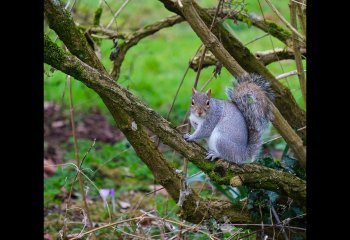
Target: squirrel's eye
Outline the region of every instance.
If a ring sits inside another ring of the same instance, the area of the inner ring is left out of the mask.
[[[207,106],[209,106],[209,99],[206,103]]]
[[[192,100],[191,104],[193,107],[194,103],[194,100]]]

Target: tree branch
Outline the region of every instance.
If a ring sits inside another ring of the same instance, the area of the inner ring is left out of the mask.
[[[130,114],[124,110],[126,102],[120,104],[108,95],[109,91],[105,89],[103,91],[98,87],[93,89],[99,94],[114,118],[117,126],[124,134],[133,147],[140,158],[148,167],[152,172],[156,180],[165,187],[175,201],[179,198],[180,184],[181,178],[175,173],[175,169],[171,167],[143,129],[137,120],[134,121]],[[119,87],[110,77],[104,68],[98,70],[83,62],[76,57],[64,52],[45,35],[44,42],[44,61],[54,67],[78,79],[86,79],[85,84],[90,87],[98,86],[101,82],[98,79],[103,76],[103,79],[108,81],[109,84]],[[252,222],[246,213],[234,206],[229,202],[220,200],[214,201],[203,200],[194,191],[186,197],[182,207],[182,216],[189,221],[197,223],[206,218],[213,217],[220,220],[224,215],[233,222]],[[75,24],[67,13],[67,18],[62,20],[67,21],[67,26],[74,29],[70,29],[58,28],[56,32],[59,36],[63,35],[64,42],[71,52],[90,51],[89,45],[81,33],[76,31]],[[102,65],[93,62],[94,55],[90,55],[92,59],[88,58],[83,59],[88,63],[95,64],[95,68]],[[95,75],[93,81],[88,81],[90,76],[89,71],[93,71]],[[58,5],[53,5],[57,14],[63,9]],[[81,44],[70,44],[69,41],[81,41]],[[136,121],[138,126],[136,129],[131,126]],[[53,13],[52,19],[56,19]],[[98,85],[93,84],[97,80]],[[104,87],[110,89],[108,85]],[[75,33],[70,36],[69,33]],[[75,39],[70,38],[75,37]]]
[[[93,52],[82,33],[78,32],[69,14],[67,19],[62,18],[66,23],[66,28],[57,27],[55,31],[67,46],[71,53],[80,53],[79,57],[82,61],[76,57],[64,52],[46,36],[44,40],[44,61],[57,69],[66,73],[81,81],[99,94],[114,118],[118,127],[125,135],[139,156],[152,172],[156,180],[164,186],[175,201],[178,199],[180,190],[180,178],[170,166],[143,129],[144,125],[159,136],[161,140],[179,152],[206,172],[212,177],[231,185],[244,184],[255,187],[268,189],[287,195],[305,205],[306,189],[304,181],[290,174],[251,164],[243,166],[230,165],[226,173],[222,171],[222,166],[229,163],[221,161],[214,163],[203,160],[205,153],[204,149],[194,143],[188,143],[182,139],[182,135],[170,126],[168,122],[151,109],[146,106],[129,92],[117,85],[99,61],[95,61],[96,55],[86,52]],[[201,198],[193,191],[186,199],[183,205],[182,217],[187,220],[196,223],[204,219],[213,217],[219,221],[223,221],[225,216],[232,222],[252,222],[247,213],[225,201],[218,200],[210,201]],[[134,121],[137,125],[137,129],[131,127]],[[51,19],[55,22],[54,14]],[[69,43],[76,40],[75,44]]]
[[[183,6],[181,9],[183,15],[186,19],[189,24],[204,44],[217,58],[226,68],[233,76],[238,77],[247,75],[247,73],[230,54],[222,45],[218,39],[209,29],[206,25],[201,19],[196,10],[193,6],[191,0],[182,0]]]
[[[294,53],[291,49],[287,48],[285,49],[279,48],[277,48],[273,50],[259,51],[255,53],[256,58],[266,66],[274,62],[283,60],[294,59]],[[202,65],[203,64],[202,68],[209,67],[215,65],[218,61],[214,55],[210,52],[210,51],[206,52]],[[197,71],[199,60],[200,60],[201,52],[199,52],[191,59],[190,64],[190,68],[194,70],[195,71]],[[302,48],[300,50],[302,57],[306,58],[302,55],[306,55],[306,49]]]
[[[209,51],[206,51],[202,63],[202,68],[204,68],[216,65],[218,61],[214,55]],[[203,51],[203,49],[202,49],[190,60],[189,67],[195,71],[197,71],[198,70],[199,62],[201,58]]]
[[[90,47],[83,34],[79,31],[71,17],[70,13],[59,5],[56,5],[58,1],[44,0],[44,10],[49,26],[58,34],[60,38],[65,44],[71,53],[78,57],[82,61],[100,70],[106,70],[91,47]]]
[[[164,28],[170,27],[178,23],[183,21],[182,19],[177,16],[172,16],[157,22],[144,27],[126,36],[125,39],[124,43],[120,46],[120,50],[115,61],[114,62],[113,69],[111,73],[111,76],[116,79],[119,79],[120,69],[123,61],[128,50],[132,47],[136,45],[139,41],[148,36],[151,35]]]
[[[227,18],[244,22],[247,20],[251,22],[253,26],[254,26],[276,38],[287,45],[288,46],[292,46],[292,36],[291,32],[287,29],[279,25],[274,22],[269,20],[265,21],[258,15],[253,13],[249,14],[247,14],[230,10],[225,9],[222,14],[223,16]]]
[[[304,12],[303,12],[301,4],[296,4],[297,6],[298,16],[301,26],[302,31],[305,37],[306,37],[306,15],[304,15]]]
[[[277,9],[271,2],[270,0],[265,0],[265,2],[269,5],[272,10],[285,25],[297,36],[303,40],[305,43],[305,36],[304,36],[297,31],[282,15]]]
[[[172,128],[166,120],[153,110],[144,105],[141,101],[125,89],[116,84],[107,74],[102,73],[80,61],[76,57],[66,54],[55,45],[45,36],[44,49],[44,61],[57,69],[66,73],[81,81],[86,85],[96,91],[102,98],[112,102],[115,109],[109,108],[118,123],[121,116],[130,116],[139,125],[144,125],[159,137],[162,141],[187,158],[210,176],[216,182],[220,184],[230,185],[232,181],[238,177],[242,179],[242,183],[249,186],[267,189],[283,194],[285,194],[298,201],[305,203],[306,195],[306,187],[305,182],[291,174],[252,164],[242,165],[234,165],[224,162],[227,166],[228,171],[222,171],[222,160],[215,163],[204,160],[206,152],[202,147],[195,143],[189,143],[184,140],[179,132],[174,128]],[[141,155],[146,153],[144,149],[151,150],[151,147],[145,148],[143,141],[148,140],[142,138],[146,135],[136,138],[140,142],[133,142],[133,139],[129,140],[143,161],[153,161],[154,157]],[[129,134],[133,133],[130,121],[123,125],[119,122],[118,126],[128,138]],[[154,147],[152,151],[157,151]],[[163,174],[162,171],[157,174]],[[141,144],[140,148],[137,144]],[[123,111],[121,114],[119,110]]]
[[[306,81],[302,63],[302,59],[301,54],[299,50],[299,42],[294,39],[293,43],[293,47],[296,65],[298,72],[299,83],[304,101],[306,102]],[[290,8],[291,24],[293,27],[297,28],[296,11],[296,5],[294,2],[290,1],[289,6]],[[296,35],[293,31],[293,36],[296,37]]]
[[[137,42],[133,45],[124,45],[121,47],[127,47],[126,51],[121,52],[125,54],[116,61],[113,69],[112,76],[118,79],[117,75],[119,74],[122,61],[124,58],[128,49],[137,44],[140,40],[164,28],[173,26],[184,21],[183,16],[176,15],[164,19],[155,23],[139,29],[140,33],[144,33],[146,29],[149,34],[145,34],[141,36],[136,32],[133,34],[120,33],[115,31],[100,27],[94,27],[87,30],[91,33],[99,33],[112,39],[118,38],[121,39],[130,39],[130,42]],[[284,43],[288,46],[292,46],[293,39],[292,38],[292,34],[286,29],[271,21],[263,21],[258,15],[252,14],[246,14],[227,9],[223,9],[219,16],[244,22],[248,18],[252,23],[252,25],[272,35]],[[282,51],[277,53],[279,58],[270,56],[267,62],[263,61],[264,65],[266,65],[279,59],[293,59],[294,57],[292,51]],[[216,64],[217,60],[211,53],[206,53],[203,63],[203,68]],[[193,70],[197,71],[199,59],[197,55],[190,61],[190,66]],[[210,15],[214,15],[215,9],[209,9],[207,10]],[[302,54],[306,53],[305,49]]]
[[[288,48],[284,49],[280,48],[277,48],[275,49],[263,51],[259,51],[255,53],[256,58],[260,61],[265,65],[278,61],[290,59],[294,59],[295,58],[294,53],[295,52]],[[305,56],[306,54],[306,49],[302,48],[300,50],[301,54]]]
[[[113,39],[125,39],[127,35],[126,33],[120,33],[116,31],[108,29],[101,27],[97,27],[87,28],[86,26],[86,28],[90,34],[96,34],[98,33],[108,37],[108,38]]]
[[[75,78],[83,81],[83,83],[95,90],[101,97],[114,118],[118,127],[124,134],[130,143],[134,148],[137,154],[152,172],[156,180],[163,186],[164,186],[172,198],[177,201],[179,197],[181,177],[175,173],[175,169],[169,165],[162,155],[151,140],[137,119],[134,119],[124,110],[125,104],[130,104],[129,100],[120,105],[119,100],[124,101],[120,98],[111,98],[109,93],[119,89],[118,94],[132,94],[121,88],[107,75],[100,72],[84,63],[74,56],[65,53],[45,35],[44,44],[44,61],[59,70],[67,73]],[[223,221],[222,217],[226,216],[233,222],[252,222],[247,212],[241,212],[242,209],[233,206],[230,202],[219,200],[210,201],[200,198],[193,190],[186,198],[182,207],[182,215],[184,219],[192,222],[197,223],[207,218],[213,217],[219,221]],[[132,127],[132,122],[136,122],[137,128]]]
[[[237,39],[226,30],[220,23],[215,23],[212,32],[217,38],[220,38],[222,44],[234,59],[249,73],[256,73],[262,76],[270,82],[275,94],[275,104],[285,119],[286,119],[293,129],[298,129],[304,127],[306,124],[305,111],[298,106],[293,96],[288,88],[278,81],[275,78],[261,62]],[[197,5],[196,2],[192,2],[193,7],[208,28],[211,24],[212,18],[208,12]],[[182,8],[178,8],[177,4],[170,0],[160,0],[168,10],[183,16]],[[306,131],[300,131],[299,134],[304,140],[305,138]]]
[[[228,52],[222,45],[215,35],[208,28],[197,13],[196,9],[192,6],[193,0],[182,0],[183,6],[181,9],[183,15],[192,28],[200,38],[204,44],[217,58],[226,68],[230,73],[238,79],[249,74],[237,63],[237,62]],[[274,117],[273,123],[276,128],[282,135],[301,163],[302,166],[305,167],[306,157],[306,151],[302,141],[295,131],[290,126],[277,109],[271,101],[272,110]]]

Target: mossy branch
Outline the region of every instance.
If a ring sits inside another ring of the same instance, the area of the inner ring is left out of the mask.
[[[248,74],[229,53],[222,45],[218,39],[210,30],[205,24],[198,14],[193,4],[194,2],[191,0],[182,0],[183,6],[181,9],[183,15],[194,31],[202,41],[206,47],[210,50],[229,72],[238,79],[248,75]],[[275,128],[279,131],[304,167],[305,167],[306,157],[306,151],[302,141],[297,134],[280,113],[271,101],[272,108],[272,112],[274,116],[273,125],[274,123]]]
[[[236,178],[242,179],[243,184],[269,189],[289,196],[305,204],[305,182],[290,174],[277,171],[260,166],[235,166],[230,167],[225,175],[220,171],[214,171],[220,169],[220,164],[226,164],[226,162],[220,162],[214,163],[203,160],[206,151],[197,144],[185,142],[179,132],[171,127],[168,122],[154,111],[146,106],[129,92],[117,85],[103,67],[99,60],[95,61],[96,55],[90,53],[91,49],[86,40],[76,27],[69,14],[65,14],[69,19],[62,19],[70,22],[65,26],[57,27],[55,31],[68,48],[71,53],[88,52],[89,54],[79,55],[80,60],[75,56],[65,52],[50,40],[46,35],[44,39],[44,61],[57,69],[66,73],[81,81],[99,94],[114,118],[117,126],[124,134],[142,160],[152,172],[156,180],[165,187],[174,200],[178,200],[180,189],[180,177],[176,174],[174,169],[169,165],[155,145],[150,139],[143,126],[147,127],[156,134],[164,142],[199,166],[215,179],[224,179],[225,184],[237,184]],[[241,207],[233,206],[230,202],[217,200],[209,201],[201,198],[193,191],[186,199],[183,205],[182,217],[187,220],[196,223],[212,217],[222,222],[226,216],[233,223],[238,222],[242,223],[253,222],[249,217],[247,212],[242,211]],[[51,17],[51,24],[55,25],[55,12]],[[131,127],[134,121],[138,125],[137,129]],[[255,178],[249,178],[249,175],[256,173]],[[56,13],[60,14],[61,10],[55,9]],[[289,180],[294,187],[290,188]],[[284,185],[284,179],[289,183]],[[258,181],[260,176],[263,181]],[[269,174],[271,178],[263,173]],[[69,42],[74,40],[74,44]]]
[[[224,28],[221,23],[215,23],[212,32],[220,41],[224,47],[239,64],[244,70],[250,73],[256,73],[262,76],[270,82],[276,96],[275,101],[276,107],[278,108],[282,115],[288,122],[293,129],[298,129],[304,127],[306,124],[306,116],[305,111],[300,108],[296,102],[292,94],[288,88],[278,81],[276,79],[260,61],[237,39]],[[212,17],[206,10],[202,8],[193,0],[192,4],[194,8],[207,27],[210,27],[212,21]],[[184,17],[180,7],[174,2],[170,0],[157,0],[164,4],[165,8]],[[299,135],[305,140],[306,131],[299,131]]]
[[[259,15],[253,14],[246,14],[244,13],[226,9],[220,14],[224,17],[231,19],[237,20],[243,22],[249,22],[254,26],[276,38],[288,46],[292,46],[292,36],[291,32],[287,29],[270,20],[268,20],[264,21]]]
[[[85,37],[83,33],[79,31],[74,22],[69,12],[56,3],[60,1],[44,0],[44,8],[45,16],[51,29],[55,31],[59,37],[65,44],[69,51],[76,56],[81,60],[91,66],[100,70],[105,70],[104,66],[102,65],[94,51],[87,42]]]
[[[94,26],[98,26],[100,25],[100,21],[102,14],[103,10],[102,6],[99,6],[96,10],[94,16],[93,24]]]
[[[169,164],[156,147],[155,143],[151,140],[141,124],[139,124],[138,118],[132,118],[124,109],[126,105],[130,104],[130,101],[136,100],[138,104],[143,104],[137,99],[130,100],[126,97],[130,94],[127,90],[121,88],[107,75],[100,72],[84,63],[74,56],[66,53],[62,50],[45,35],[44,42],[44,62],[72,76],[76,79],[80,80],[87,86],[95,90],[101,97],[112,114],[116,122],[118,127],[124,134],[130,143],[134,148],[137,154],[152,172],[157,182],[164,186],[173,199],[177,201],[179,197],[181,177],[176,172]],[[193,191],[186,198],[182,207],[182,217],[191,222],[196,223],[212,217],[222,222],[225,215],[232,222],[252,222],[248,213],[237,207],[233,206],[230,202],[220,200],[210,201],[202,198]],[[137,129],[132,128],[132,122],[137,123]],[[111,97],[114,92],[119,95],[115,97]]]
[[[242,184],[271,190],[288,196],[298,201],[305,203],[306,195],[306,187],[305,182],[291,174],[256,165],[227,165],[229,170],[224,172],[216,170],[223,167],[221,161],[215,163],[204,160],[206,152],[202,147],[195,143],[191,143],[187,142],[182,138],[182,134],[170,126],[169,122],[153,110],[148,107],[131,93],[114,82],[112,78],[106,74],[102,73],[79,60],[75,56],[65,53],[45,35],[44,48],[44,61],[57,69],[66,73],[83,82],[84,84],[93,89],[103,98],[113,103],[114,109],[112,113],[114,117],[118,111],[122,110],[125,116],[130,116],[138,125],[142,125],[148,128],[160,138],[164,143],[168,145],[188,159],[209,175],[212,179],[220,184],[231,185],[231,179],[238,176],[242,179]],[[143,142],[149,139],[147,135],[137,136],[138,141],[133,142],[133,138],[127,135],[133,133],[131,126],[131,122],[125,122],[127,124],[118,126],[128,138],[129,141],[139,149],[140,158],[151,165],[153,157],[148,156],[142,157],[146,154],[144,149],[151,151],[158,151],[154,146],[146,148]],[[174,183],[170,176],[167,181]],[[166,180],[162,180],[161,185],[166,184]],[[164,177],[163,171],[157,174]],[[115,116],[116,121],[121,122],[119,120]],[[141,144],[141,147],[137,146]]]
[[[294,51],[288,48],[283,49],[281,48],[277,48],[275,49],[263,51],[257,51],[255,54],[256,58],[266,66],[274,62],[284,60],[293,59],[295,58],[294,53]],[[208,67],[216,65],[218,61],[214,55],[209,51],[207,51],[204,57],[202,65],[202,68]],[[198,68],[198,64],[201,56],[201,52],[199,52],[191,59],[190,64],[190,68],[194,70],[196,72]],[[302,48],[300,50],[302,58],[305,59],[306,51],[306,49]]]
[[[173,199],[177,201],[179,197],[181,177],[177,175],[175,171],[164,158],[162,154],[151,140],[141,124],[130,116],[124,109],[125,104],[118,104],[110,95],[106,94],[106,89],[102,90],[94,82],[102,76],[111,84],[115,84],[117,86],[99,62],[94,62],[94,55],[90,55],[92,58],[86,57],[84,62],[64,51],[51,41],[49,37],[44,35],[44,61],[62,71],[80,80],[85,79],[84,83],[89,87],[92,87],[100,96],[111,113],[116,122],[117,127],[122,131],[141,159],[148,167],[152,172],[156,180],[165,187]],[[244,212],[226,201],[209,201],[200,197],[195,192],[191,192],[186,198],[182,206],[182,215],[184,219],[196,223],[200,222],[204,219],[212,217],[219,220],[226,216],[231,222],[251,222],[248,213]],[[56,33],[60,36],[65,35],[62,39],[71,52],[79,52],[82,46],[86,48],[81,51],[90,51],[86,39],[78,35],[79,39],[73,39],[77,33],[77,29],[71,18],[66,21],[71,21],[68,27],[75,28],[65,30],[60,28]],[[45,5],[55,8],[56,14],[62,12],[60,5]],[[91,75],[88,71],[92,71],[97,75],[92,81],[88,81]],[[80,45],[69,44],[69,41],[81,41]],[[137,123],[137,129],[131,127],[133,123]],[[51,19],[55,19],[55,14],[53,14]],[[92,64],[88,66],[85,62]],[[90,66],[95,65],[96,69]]]

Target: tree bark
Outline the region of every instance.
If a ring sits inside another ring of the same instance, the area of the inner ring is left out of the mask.
[[[181,178],[169,164],[145,131],[144,127],[148,128],[158,136],[163,142],[171,147],[195,164],[205,172],[215,181],[222,184],[237,186],[237,184],[244,184],[251,187],[268,189],[290,197],[305,205],[306,195],[306,186],[304,181],[291,174],[252,164],[240,166],[221,161],[215,163],[204,160],[206,151],[197,144],[184,141],[181,134],[167,121],[154,111],[146,106],[128,91],[116,84],[99,60],[82,33],[76,27],[69,13],[60,6],[55,1],[45,0],[45,14],[50,25],[74,56],[65,52],[50,40],[46,35],[44,39],[44,62],[65,73],[70,75],[98,93],[115,119],[117,126],[124,134],[139,156],[152,172],[156,180],[164,186],[174,200],[178,200],[180,189]],[[185,200],[182,209],[182,215],[184,219],[196,223],[212,217],[220,221],[224,221],[223,217],[227,217],[232,222],[238,222],[245,223],[252,222],[248,213],[244,211],[238,206],[233,206],[230,202],[219,200],[204,200],[193,191]],[[137,128],[133,127],[136,123]]]
[[[242,165],[228,164],[227,168],[232,169],[224,172],[217,169],[222,169],[221,161],[213,162],[205,160],[206,152],[202,147],[195,143],[186,142],[175,128],[170,126],[169,122],[163,118],[153,110],[144,105],[141,101],[125,89],[116,84],[109,76],[85,64],[75,57],[65,53],[47,37],[45,37],[44,48],[44,61],[57,69],[70,75],[79,80],[105,98],[114,103],[111,107],[112,113],[115,119],[121,119],[115,114],[122,115],[129,115],[139,125],[144,125],[159,137],[162,141],[187,158],[202,170],[209,175],[212,180],[220,184],[231,185],[231,180],[239,175],[244,185],[268,189],[283,194],[287,195],[296,200],[303,202],[306,200],[306,186],[304,181],[291,174],[252,164]],[[122,130],[126,127],[131,127],[131,120],[122,124],[118,123],[118,127]],[[113,106],[123,110],[120,114],[118,110],[113,110]],[[128,138],[128,132],[124,133]],[[155,147],[152,151],[158,151]],[[254,175],[254,178],[247,177]],[[137,144],[133,147],[138,148]]]
[[[298,129],[306,126],[306,116],[305,111],[300,108],[297,104],[289,89],[276,80],[275,78],[261,62],[255,58],[255,56],[237,39],[233,36],[219,23],[215,23],[212,32],[220,41],[225,48],[230,54],[239,64],[243,69],[250,73],[256,73],[262,76],[270,82],[276,96],[275,99],[275,104],[283,116],[288,122],[293,129]],[[212,21],[212,16],[205,10],[198,6],[196,2],[191,1],[192,6],[197,12],[200,17],[209,28]],[[159,0],[164,4],[165,8],[184,17],[181,9],[177,4],[177,3],[170,0]],[[306,131],[300,131],[299,134],[305,143]]]

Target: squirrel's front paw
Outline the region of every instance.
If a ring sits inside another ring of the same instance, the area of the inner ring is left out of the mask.
[[[183,138],[187,141],[192,141],[191,135],[188,133],[187,133],[183,135]]]
[[[220,157],[215,151],[211,150],[209,150],[205,159],[207,159],[211,161],[215,160],[216,158],[220,158]]]

